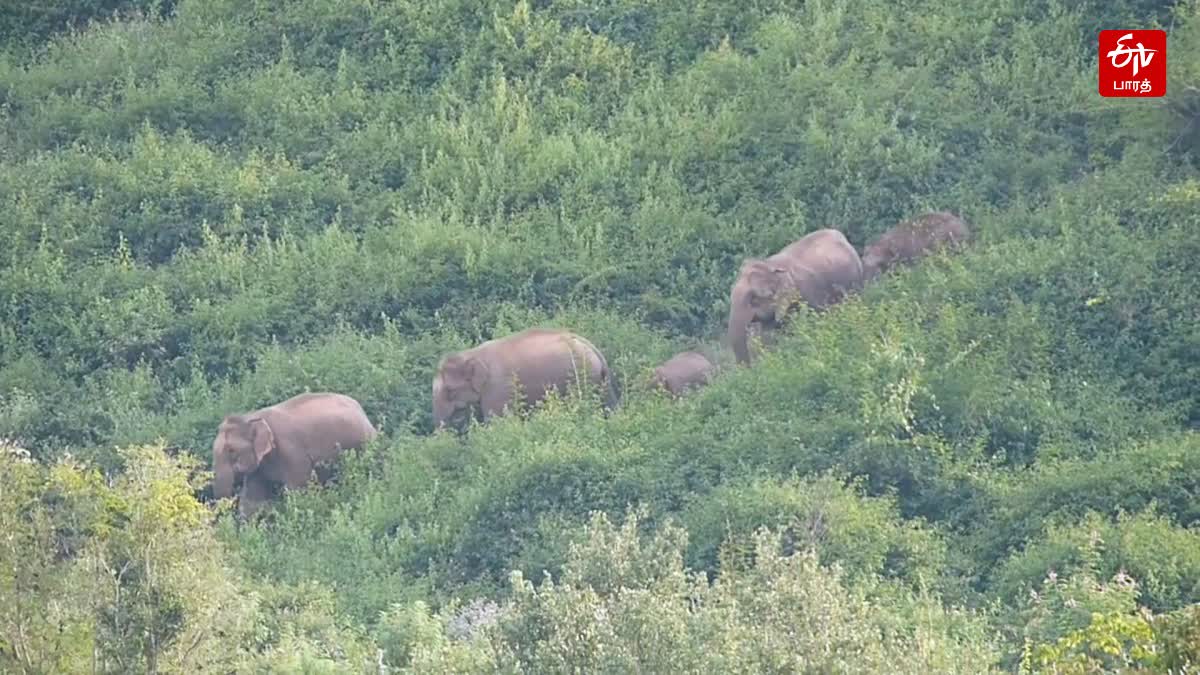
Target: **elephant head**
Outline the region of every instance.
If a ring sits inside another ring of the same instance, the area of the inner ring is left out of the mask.
[[[873,245],[865,248],[861,259],[863,271],[863,279],[864,283],[873,280],[885,271],[887,267],[891,265],[895,255],[889,247],[881,245]]]
[[[480,405],[488,376],[487,364],[480,358],[468,355],[456,354],[444,359],[432,383],[434,429],[449,426],[460,428],[467,422],[472,411]]]
[[[863,250],[862,257],[864,281],[870,281],[887,272],[897,265],[911,263],[944,248],[957,249],[970,239],[970,228],[962,219],[949,212],[932,212],[923,214],[895,226],[885,232]]]
[[[748,334],[751,323],[756,321],[765,325],[774,325],[785,290],[789,287],[790,279],[787,268],[768,260],[752,258],[744,262],[731,292],[728,328],[728,340],[739,363],[750,362]]]
[[[267,420],[261,417],[247,417],[239,415],[230,415],[223,419],[213,446],[213,461],[214,471],[213,494],[218,500],[232,496],[236,482],[258,469],[261,463],[275,447],[274,435]]]

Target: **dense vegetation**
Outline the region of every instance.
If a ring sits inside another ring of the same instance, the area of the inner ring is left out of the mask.
[[[944,3],[928,1],[426,0],[179,0],[0,4],[0,440],[0,670],[7,672],[814,672],[1163,671],[1200,660],[1200,197],[1200,3],[1153,0]],[[857,246],[918,211],[960,212],[978,234],[969,250],[896,272],[823,316],[801,314],[766,358],[677,403],[643,390],[647,370],[684,347],[717,344],[737,266],[819,227],[836,226]],[[369,448],[343,461],[335,484],[290,495],[258,521],[241,524],[205,494],[213,433],[223,414],[267,405],[308,389],[354,395],[386,433]],[[596,342],[619,373],[624,403],[608,418],[587,400],[552,401],[530,420],[504,419],[461,438],[430,432],[430,377],[442,354],[535,324],[567,326]],[[1169,26],[1169,96],[1156,100],[1099,99],[1095,88],[1097,29]]]

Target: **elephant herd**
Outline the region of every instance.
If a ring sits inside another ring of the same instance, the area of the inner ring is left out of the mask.
[[[727,341],[738,364],[751,363],[751,333],[779,329],[787,312],[803,303],[818,312],[838,303],[891,268],[913,262],[940,249],[958,249],[970,239],[969,227],[961,218],[945,211],[924,214],[893,227],[863,249],[861,257],[842,232],[832,228],[814,231],[765,258],[749,258],[742,265],[731,289]],[[321,484],[330,478],[331,463],[344,451],[361,447],[379,434],[358,401],[341,393],[304,393],[249,413],[224,416],[213,444],[213,495],[218,499],[231,497],[238,486],[239,512],[246,518],[260,509],[280,488],[300,489],[315,476]],[[482,422],[511,411],[510,404],[518,400],[529,410],[553,391],[565,396],[572,385],[584,383],[602,390],[606,412],[618,405],[619,393],[605,355],[587,339],[567,330],[535,327],[444,356],[432,380],[432,408],[434,428],[464,431],[472,418]],[[649,384],[676,397],[711,382],[718,369],[714,356],[688,349],[655,368]]]

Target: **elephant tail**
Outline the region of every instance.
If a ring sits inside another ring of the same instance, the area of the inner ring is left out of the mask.
[[[588,340],[579,335],[575,337],[586,346],[597,356],[601,367],[600,378],[605,389],[604,396],[604,408],[606,412],[611,412],[620,402],[620,390],[616,375],[610,366],[604,353]]]

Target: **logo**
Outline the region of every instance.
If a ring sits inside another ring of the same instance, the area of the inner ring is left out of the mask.
[[[1163,97],[1166,93],[1166,32],[1161,30],[1102,30],[1099,34],[1099,94],[1105,97]]]

